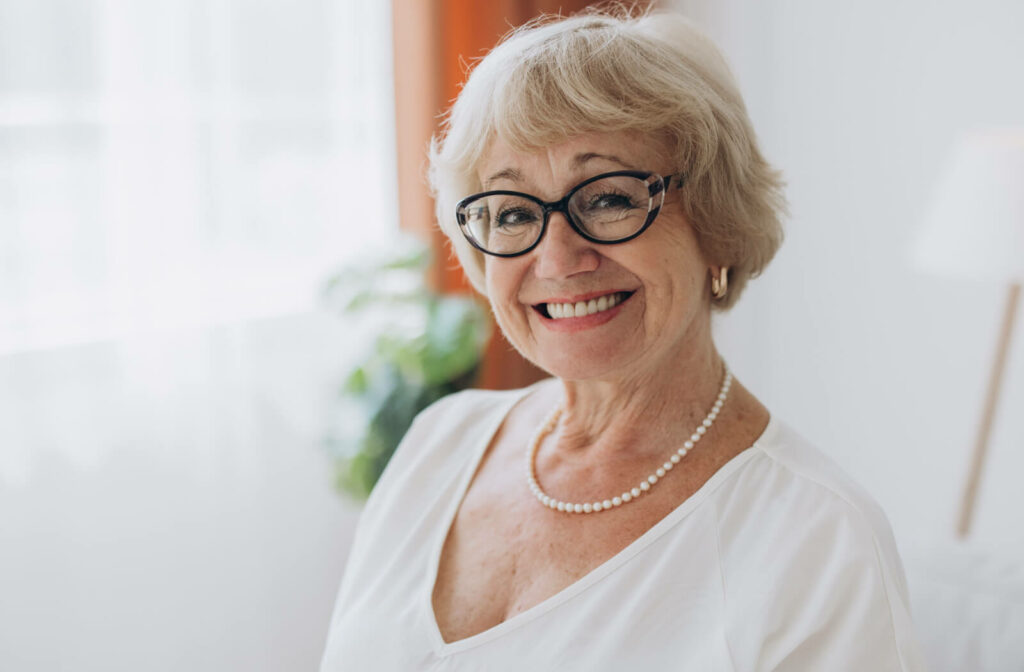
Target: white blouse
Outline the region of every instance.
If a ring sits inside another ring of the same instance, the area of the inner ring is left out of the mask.
[[[720,468],[699,490],[622,551],[556,595],[479,634],[445,644],[432,613],[432,593],[442,548],[458,507],[490,441],[510,409],[528,390],[505,392],[468,391],[448,397],[419,414],[365,506],[340,590],[320,671],[368,671],[635,670],[739,671],[918,672],[924,669],[910,617],[904,574],[888,522],[876,503],[836,465],[773,417],[759,440]]]

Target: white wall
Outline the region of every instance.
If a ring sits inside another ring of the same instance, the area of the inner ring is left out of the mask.
[[[1024,3],[995,0],[973,2],[864,0],[860,2],[721,0],[678,1],[671,4],[699,22],[722,47],[736,72],[766,154],[786,175],[792,214],[782,252],[735,310],[719,321],[717,339],[740,376],[771,408],[836,459],[877,497],[888,513],[901,542],[951,534],[1003,309],[1004,289],[997,285],[927,276],[912,269],[909,249],[945,156],[957,134],[976,125],[1024,125]],[[1024,470],[1024,324],[1017,325],[975,524],[975,537],[984,540],[1022,532],[1024,500],[1017,481]]]

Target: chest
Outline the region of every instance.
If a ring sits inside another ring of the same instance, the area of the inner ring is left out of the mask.
[[[711,553],[714,545],[699,543],[703,535],[692,535],[692,515],[649,544],[638,545],[592,573],[578,567],[573,572],[564,562],[565,558],[586,558],[570,542],[548,547],[559,560],[531,565],[518,556],[515,563],[503,560],[520,542],[503,543],[496,547],[477,546],[478,554],[460,552],[457,527],[442,564],[460,571],[439,571],[433,605],[434,634],[424,627],[420,609],[410,610],[410,594],[400,581],[377,587],[367,580],[366,597],[337,630],[344,636],[336,644],[340,669],[420,669],[424,656],[457,654],[463,667],[453,663],[451,669],[521,670],[537,669],[586,670],[639,669],[642,656],[650,655],[648,669],[681,669],[718,670],[705,659],[721,621],[713,610],[721,599],[706,586],[717,586],[716,563],[700,555]],[[383,665],[380,659],[403,655],[402,663]],[[685,576],[679,575],[679,560],[685,560]],[[510,590],[514,586],[531,586],[533,591]],[[449,646],[438,647],[437,633]],[[529,547],[544,553],[544,543]],[[525,574],[534,574],[527,583],[519,581]],[[581,581],[562,596],[564,588]],[[462,641],[482,633],[484,637]],[[365,658],[354,654],[365,650]]]
[[[489,506],[481,508],[467,502],[460,511],[445,542],[434,587],[433,604],[437,624],[446,642],[463,639],[493,627],[538,604],[574,583],[626,546],[630,540],[625,536],[590,538],[579,525],[539,523],[536,516],[515,507],[501,511]]]
[[[666,489],[656,497],[608,512],[576,515],[556,512],[545,508],[532,497],[524,482],[496,482],[481,473],[464,500],[452,524],[443,547],[433,591],[434,617],[445,641],[455,641],[480,633],[538,605],[569,587],[611,559],[642,535],[677,506],[686,493]]]
[[[714,443],[707,444],[701,452],[687,457],[686,469],[675,470],[642,497],[609,511],[586,514],[569,514],[547,509],[530,493],[525,473],[522,447],[529,438],[500,434],[474,476],[447,533],[433,585],[432,599],[435,621],[445,641],[452,642],[483,632],[552,598],[615,557],[694,495],[727,460],[748,444],[735,441],[736,449],[714,450]],[[623,483],[637,483],[647,476],[647,464],[624,462],[617,467],[586,472],[576,468],[545,472],[541,480],[555,494],[570,501],[623,490]]]

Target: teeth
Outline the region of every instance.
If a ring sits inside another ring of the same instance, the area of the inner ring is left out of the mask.
[[[607,310],[621,303],[628,294],[622,292],[618,292],[585,302],[567,303],[546,303],[548,314],[554,319],[561,319],[575,317],[582,317]]]

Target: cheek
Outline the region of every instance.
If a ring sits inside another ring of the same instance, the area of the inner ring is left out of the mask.
[[[503,312],[503,307],[507,300],[508,288],[508,279],[502,269],[494,264],[493,260],[489,258],[485,261],[484,271],[487,296],[493,310],[496,314]]]
[[[514,331],[516,325],[524,321],[522,315],[522,307],[517,298],[520,288],[522,273],[514,261],[501,259],[488,259],[485,264],[485,283],[491,308],[498,322],[499,327],[511,338],[515,335],[509,331]]]
[[[707,266],[693,236],[681,231],[675,231],[670,235],[666,235],[663,242],[656,246],[656,256],[650,259],[647,267],[652,269],[652,292],[657,295],[670,301],[674,308],[690,310],[695,303],[699,304],[705,281]]]

